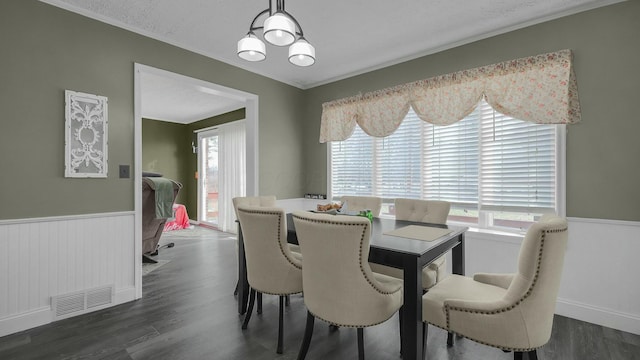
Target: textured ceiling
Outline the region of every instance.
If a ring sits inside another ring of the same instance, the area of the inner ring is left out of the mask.
[[[221,96],[201,86],[196,85],[191,82],[149,73],[142,73],[141,80],[141,113],[143,118],[187,124],[238,109],[245,107],[244,103],[232,98]]]
[[[279,81],[304,89],[324,84],[534,24],[579,12],[623,1],[619,0],[398,0],[394,1],[372,0],[287,0],[285,9],[299,21],[306,37],[316,48],[317,61],[312,67],[300,68],[287,62],[288,49],[267,45],[267,60],[253,64],[240,59],[236,54],[237,41],[245,36],[254,17],[269,6],[267,0],[40,0],[46,3],[186,49]],[[142,77],[142,117],[184,123],[188,123],[244,107],[244,103],[205,91],[202,87],[174,79],[150,75]]]
[[[505,32],[555,18],[622,1],[618,0],[398,0],[394,1],[372,0],[286,0],[286,10],[298,20],[306,37],[316,48],[317,60],[312,67],[300,68],[288,63],[288,49],[267,45],[267,60],[252,64],[238,58],[236,54],[237,41],[247,33],[251,21],[258,13],[268,7],[269,0],[41,0],[46,2],[207,56],[303,89],[309,88]]]

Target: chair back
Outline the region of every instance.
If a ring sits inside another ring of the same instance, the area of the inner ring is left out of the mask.
[[[396,198],[395,201],[395,214],[397,220],[403,220],[436,224],[445,224],[450,210],[450,203],[445,201]]]
[[[507,303],[519,308],[520,316],[526,328],[531,348],[542,346],[550,339],[557,296],[559,289],[564,258],[568,236],[567,223],[566,219],[553,215],[545,215],[536,223],[529,228],[522,243],[518,260],[518,269],[507,291],[503,300]]]
[[[268,195],[266,196],[239,197],[234,197],[232,200],[235,212],[236,212],[236,218],[239,216],[237,211],[239,206],[247,206],[270,207],[276,207],[276,197],[272,195]]]
[[[287,244],[287,233],[286,216],[283,209],[272,207],[246,206],[242,205],[237,208],[239,220],[243,235],[246,260],[247,276],[249,285],[258,292],[277,295],[284,295],[302,292],[302,264],[300,259],[292,255]]]
[[[392,291],[374,277],[368,262],[371,225],[367,217],[315,214],[310,212],[296,211],[293,215],[297,236],[304,259],[303,274],[304,300],[308,310],[317,317],[336,325],[350,327],[361,327],[375,325],[388,319],[401,304],[402,291],[400,284]]]
[[[382,203],[382,198],[370,196],[342,196],[341,201],[343,204],[346,202],[348,211],[359,211],[367,209],[371,211],[374,217],[379,217],[381,209]]]

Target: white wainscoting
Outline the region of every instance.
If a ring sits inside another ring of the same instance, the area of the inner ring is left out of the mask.
[[[115,285],[114,305],[133,300],[135,296],[134,241],[134,211],[113,213],[14,220],[0,220],[0,337],[9,334],[51,322],[53,318],[51,311],[51,297],[58,295],[109,285]]]
[[[640,222],[576,218],[569,218],[569,238],[556,310],[557,314],[633,333],[640,334],[640,250]],[[469,231],[466,237],[466,274],[471,275],[477,272],[515,272],[522,237],[494,235]],[[449,268],[451,263],[449,254]]]
[[[115,288],[115,305],[135,299],[134,238],[134,212],[125,212],[64,217],[0,221],[0,337],[9,334],[51,322],[51,296],[113,284]],[[637,279],[640,272],[640,222],[634,222],[573,218],[569,218],[569,240],[556,312],[562,315],[640,335],[640,286]],[[514,272],[522,237],[493,235],[469,231],[466,238],[466,273],[470,275],[477,272]],[[313,202],[289,199],[280,205],[292,210],[305,209]]]

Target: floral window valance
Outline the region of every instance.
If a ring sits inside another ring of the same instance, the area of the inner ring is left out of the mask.
[[[573,124],[580,121],[580,110],[576,80],[572,65],[572,54],[569,49],[556,52],[529,57],[447,74],[365,94],[324,103],[321,122],[320,143],[345,140],[351,136],[356,123],[369,135],[377,137],[386,137],[398,128],[411,107],[422,120],[437,125],[450,125],[469,115],[483,97],[496,110],[506,115],[523,120],[543,124]]]

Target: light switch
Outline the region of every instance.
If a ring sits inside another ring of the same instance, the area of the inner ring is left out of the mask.
[[[128,165],[119,165],[119,178],[130,178],[130,166]]]

